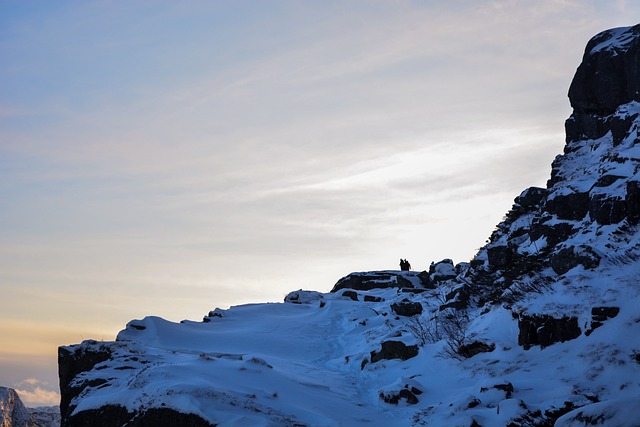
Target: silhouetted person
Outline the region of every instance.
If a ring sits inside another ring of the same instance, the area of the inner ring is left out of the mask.
[[[411,267],[410,268],[410,263],[405,259],[400,259],[400,265],[401,271],[409,271]]]

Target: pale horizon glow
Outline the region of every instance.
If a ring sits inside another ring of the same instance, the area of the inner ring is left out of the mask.
[[[422,2],[412,1],[193,1],[182,3],[164,1],[31,3],[10,0],[0,4],[0,318],[0,386],[16,387],[28,405],[57,404],[56,348],[89,339],[112,340],[129,320],[155,314],[170,320],[199,319],[217,307],[258,302],[280,302],[289,291],[303,288],[328,292],[339,278],[353,271],[396,269],[402,256],[418,271],[443,258],[469,262],[524,188],[545,185],[552,161],[564,146],[564,121],[571,112],[566,93],[589,37],[605,29],[636,24],[628,17],[639,16],[640,5],[630,2],[583,2],[575,0]]]

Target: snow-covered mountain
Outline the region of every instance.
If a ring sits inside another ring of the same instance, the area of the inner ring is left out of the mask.
[[[30,413],[23,403],[15,390],[10,388],[0,387],[0,427],[34,427],[35,423]]]
[[[173,323],[154,316],[129,322],[114,342],[89,341],[59,349],[62,426],[466,426],[640,426],[640,136],[640,26],[607,30],[590,40],[568,93],[574,112],[566,123],[567,137],[564,153],[554,160],[547,188],[529,188],[515,198],[515,204],[471,262],[456,264],[447,259],[433,264],[428,272],[385,271],[353,273],[339,280],[330,293],[295,290],[281,304],[254,304],[212,311],[200,322]]]

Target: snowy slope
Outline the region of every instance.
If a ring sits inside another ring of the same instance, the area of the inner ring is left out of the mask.
[[[590,41],[569,93],[574,112],[567,122],[567,144],[563,153],[554,160],[547,188],[529,188],[516,198],[513,207],[472,261],[455,265],[449,259],[433,264],[428,273],[389,271],[353,273],[338,281],[332,292],[294,291],[280,304],[253,304],[212,311],[200,322],[173,323],[154,316],[130,322],[114,342],[88,342],[59,348],[63,425],[344,426],[622,426],[640,427],[640,106],[635,76],[640,76],[640,26],[604,31]]]

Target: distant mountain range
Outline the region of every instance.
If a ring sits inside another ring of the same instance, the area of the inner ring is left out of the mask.
[[[0,387],[0,427],[56,427],[60,426],[60,412],[57,406],[48,407],[28,408],[25,407],[18,394],[14,389],[4,387]]]
[[[185,321],[176,324],[156,317],[130,321],[114,342],[88,341],[59,349],[62,426],[483,426],[615,426],[640,427],[640,25],[603,31],[590,40],[568,91],[573,113],[566,122],[565,152],[555,158],[546,188],[528,188],[522,192],[486,244],[468,264],[445,259],[431,265],[430,271],[385,271],[352,273],[339,280],[330,293],[301,290],[289,293],[283,303],[246,305],[211,311],[201,322]]]

